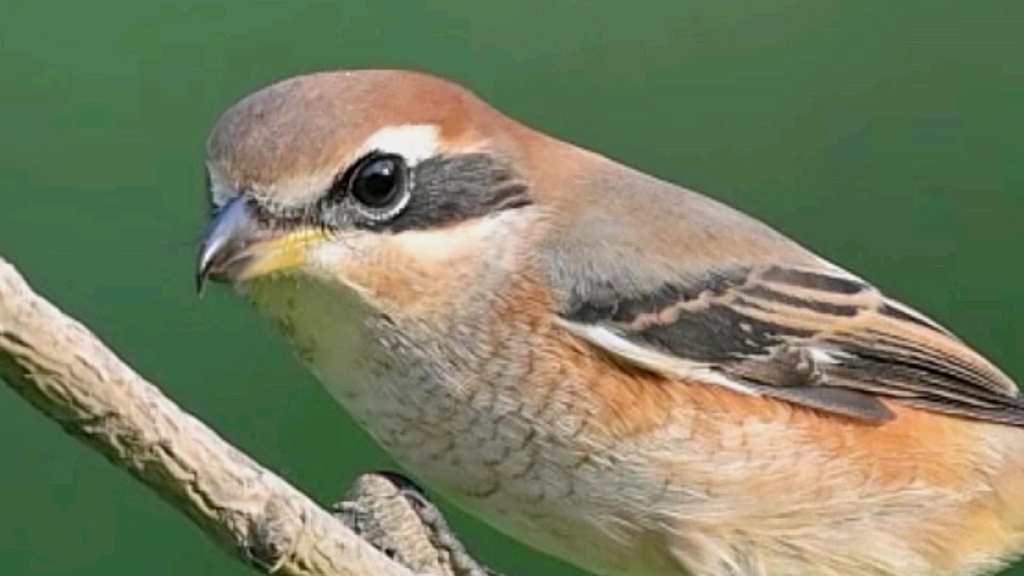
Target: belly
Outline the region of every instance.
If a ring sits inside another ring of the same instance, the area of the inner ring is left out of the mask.
[[[265,292],[257,302],[281,327],[299,356],[336,399],[408,471],[496,528],[530,545],[603,574],[658,576],[813,575],[933,576],[983,573],[1022,545],[1024,507],[1024,432],[902,409],[895,423],[873,429],[765,399],[738,396],[730,391],[686,384],[624,379],[597,357],[513,357],[508,354],[558,349],[551,341],[506,347],[507,338],[479,351],[430,348],[425,342],[445,342],[445,338],[415,338],[415,330],[396,328],[388,318],[368,316],[357,303],[340,301],[336,292],[311,286],[300,291]],[[568,366],[589,366],[593,373],[568,370]]]
[[[612,446],[594,444],[582,432],[586,410],[558,385],[541,399],[524,395],[523,375],[515,367],[516,359],[494,357],[470,367],[456,360],[460,353],[446,351],[447,361],[383,317],[374,317],[354,299],[341,298],[335,289],[302,280],[281,279],[248,286],[247,296],[268,317],[274,320],[301,360],[350,415],[411,474],[437,490],[464,509],[506,533],[534,547],[606,574],[661,573],[635,569],[637,547],[633,533],[634,527],[623,496],[657,493],[640,469],[622,465]]]
[[[1024,474],[1021,457],[1012,455],[1024,440],[1019,430],[985,426],[984,433],[955,419],[950,426],[921,431],[929,439],[901,442],[902,430],[870,434],[871,440],[847,430],[849,445],[809,444],[803,409],[767,420],[735,420],[726,415],[696,417],[678,406],[679,421],[659,432],[609,441],[569,407],[575,399],[568,392],[552,415],[522,396],[523,383],[510,378],[444,378],[426,367],[397,369],[389,362],[358,362],[353,371],[364,385],[354,393],[351,379],[318,373],[325,384],[353,415],[405,468],[469,512],[516,539],[601,574],[651,576],[880,576],[945,576],[989,573],[1022,546],[1021,499]],[[697,431],[695,422],[708,427],[716,417],[722,428]],[[932,418],[908,409],[903,420]],[[858,455],[858,448],[875,452]]]
[[[598,446],[580,432],[582,416],[565,413],[553,420],[521,395],[522,383],[508,375],[491,377],[441,375],[426,363],[411,362],[409,348],[376,334],[375,344],[342,370],[340,366],[310,365],[326,388],[404,469],[470,513],[503,532],[531,546],[603,574],[682,574],[677,563],[660,550],[640,554],[638,516],[658,506],[652,501],[659,492],[651,474],[635,461],[627,462],[609,446]],[[403,350],[401,362],[396,362],[394,351]]]

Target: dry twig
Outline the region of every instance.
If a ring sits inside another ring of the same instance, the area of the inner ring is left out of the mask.
[[[389,475],[366,475],[356,485],[352,501],[338,505],[341,514],[335,516],[215,434],[210,428],[178,407],[109,350],[89,330],[34,293],[14,268],[0,257],[0,377],[39,410],[62,425],[67,432],[88,444],[157,492],[243,561],[268,573],[301,576],[411,576],[415,573],[460,576],[489,573],[469,558],[449,534],[432,506]]]

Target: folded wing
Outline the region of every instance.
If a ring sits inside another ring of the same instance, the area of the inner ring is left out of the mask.
[[[724,386],[750,394],[770,396],[801,405],[864,420],[884,421],[894,416],[882,398],[934,411],[995,422],[1024,425],[1024,403],[1013,381],[944,328],[918,312],[888,298],[861,280],[834,267],[736,266],[712,270],[684,280],[676,279],[643,293],[617,294],[613,291],[571,291],[560,313],[565,327],[592,344],[642,368],[674,378]]]

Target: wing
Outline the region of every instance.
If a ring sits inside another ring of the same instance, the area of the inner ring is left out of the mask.
[[[835,268],[819,270],[770,266],[761,268],[737,267],[709,272],[704,277],[665,284],[647,294],[619,298],[607,293],[569,301],[561,316],[564,325],[582,339],[640,367],[672,377],[720,385],[751,394],[770,396],[806,406],[865,420],[890,420],[894,415],[878,398],[887,398],[928,410],[1024,426],[1024,402],[1012,380],[942,327],[921,314],[886,297],[870,285]]]
[[[709,198],[599,158],[590,157],[578,185],[585,193],[557,195],[542,200],[557,205],[558,222],[539,250],[541,266],[555,295],[557,311],[565,327],[587,342],[637,366],[677,379],[724,386],[746,393],[767,396],[855,418],[878,421],[894,417],[883,398],[929,410],[995,422],[1024,425],[1024,403],[1014,383],[997,368],[933,320],[885,296],[863,280],[827,262],[766,225]]]

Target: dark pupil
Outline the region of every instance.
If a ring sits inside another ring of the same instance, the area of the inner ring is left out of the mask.
[[[384,207],[394,198],[398,191],[399,171],[396,161],[391,158],[379,158],[370,161],[355,174],[351,191],[356,200],[370,207]]]

